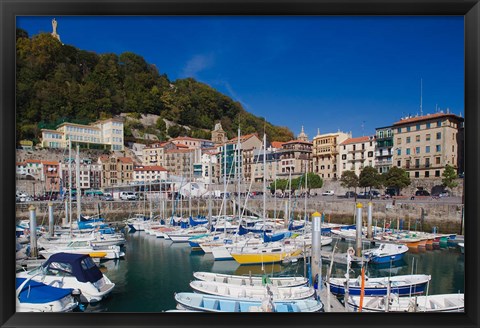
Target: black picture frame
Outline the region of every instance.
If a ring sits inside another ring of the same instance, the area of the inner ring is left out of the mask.
[[[1,68],[0,97],[1,101],[0,120],[0,225],[1,241],[0,264],[0,323],[2,327],[68,326],[81,327],[132,327],[153,326],[172,327],[195,326],[199,327],[256,326],[329,326],[333,327],[382,326],[447,326],[478,327],[478,297],[480,293],[478,281],[479,253],[478,236],[480,232],[478,226],[480,197],[479,188],[479,139],[480,79],[479,69],[480,35],[480,5],[477,0],[315,0],[271,0],[246,0],[242,1],[212,0],[152,0],[148,1],[118,0],[91,1],[86,0],[1,0],[1,49],[0,54]],[[463,15],[465,19],[465,135],[465,259],[465,313],[434,314],[386,314],[324,313],[295,315],[281,314],[226,314],[130,313],[95,313],[45,314],[15,313],[14,268],[15,241],[13,233],[15,225],[15,126],[15,19],[17,15],[225,15]]]

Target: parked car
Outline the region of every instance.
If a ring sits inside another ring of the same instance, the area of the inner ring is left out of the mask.
[[[415,196],[430,196],[430,193],[428,191],[424,190],[418,190],[415,192]]]
[[[121,192],[120,195],[120,199],[123,200],[137,200],[137,197],[134,192]]]
[[[104,193],[101,197],[100,195],[100,199],[104,201],[112,201],[114,200],[112,194],[108,193]]]
[[[333,196],[335,194],[333,190],[327,190],[323,192],[322,195],[323,196]]]
[[[345,193],[345,197],[348,198],[354,198],[356,197],[356,193],[352,191],[348,191]]]

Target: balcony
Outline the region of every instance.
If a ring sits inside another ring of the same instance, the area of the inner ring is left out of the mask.
[[[375,163],[376,166],[381,165],[392,165],[393,161],[391,160],[376,160]]]

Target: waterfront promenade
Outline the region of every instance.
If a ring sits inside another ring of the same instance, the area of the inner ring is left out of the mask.
[[[384,223],[394,226],[399,222],[403,227],[415,230],[432,231],[433,227],[437,227],[437,231],[444,233],[461,233],[462,211],[463,206],[460,197],[449,197],[437,199],[430,197],[418,198],[413,200],[409,199],[384,200],[378,199],[372,200],[373,212],[373,222],[380,226]],[[86,197],[82,201],[82,214],[87,215],[96,215],[100,212],[109,222],[121,221],[132,216],[136,213],[144,213],[149,215],[151,211],[154,216],[168,217],[172,216],[172,200],[162,199],[131,201],[101,201],[95,198]],[[317,211],[325,215],[324,220],[328,222],[349,224],[354,223],[353,216],[355,209],[355,199],[347,199],[334,196],[315,196],[307,199],[307,214]],[[287,198],[282,199],[269,196],[266,202],[268,217],[285,218],[286,203],[290,202],[291,217],[298,219],[304,219],[305,200],[301,198],[292,198],[289,202]],[[208,216],[208,199],[185,199],[173,201],[175,213],[184,217],[200,215]],[[43,201],[16,203],[16,219],[28,219],[28,207],[33,204],[36,208],[37,217],[40,222],[48,219],[48,201]],[[247,201],[247,208],[251,210],[250,214],[263,212],[263,197],[257,196]],[[59,201],[53,201],[55,220],[59,223],[65,216],[65,204]],[[212,204],[212,215],[218,215],[221,207],[222,199],[213,199]],[[227,205],[227,214],[233,214],[233,202],[229,201]],[[72,217],[76,217],[76,203],[72,203]],[[357,200],[366,206],[370,200],[366,199]]]

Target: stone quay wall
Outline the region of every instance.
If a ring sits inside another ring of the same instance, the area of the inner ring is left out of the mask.
[[[432,232],[433,227],[437,227],[437,232],[461,234],[463,206],[459,198],[434,199],[416,199],[372,200],[372,213],[373,223],[379,226],[388,225],[396,228],[398,223],[406,229]],[[151,210],[154,216],[167,217],[172,216],[172,200],[156,199],[151,202],[147,200],[133,201],[101,201],[95,200],[81,201],[82,215],[96,215],[100,212],[107,221],[118,222],[127,219],[137,213],[143,213],[149,215]],[[348,199],[321,197],[312,197],[307,200],[307,213],[310,215],[316,211],[324,214],[326,222],[349,224],[354,224],[354,216],[356,204],[353,199]],[[175,213],[186,217],[190,215],[208,215],[208,200],[203,199],[186,200],[173,202]],[[29,219],[29,206],[35,205],[38,224],[48,224],[48,202],[38,202],[16,203],[16,220]],[[289,199],[275,199],[269,196],[266,203],[266,210],[268,217],[286,218],[285,211]],[[245,214],[263,215],[263,196],[259,196],[249,200]],[[304,218],[305,200],[298,198],[290,201],[290,207],[291,217],[298,219]],[[55,221],[60,223],[65,217],[65,204],[55,200],[53,204]],[[222,199],[214,199],[212,203],[212,215],[223,214]],[[356,201],[363,203],[363,220],[366,225],[367,219],[367,208],[369,200],[360,199]],[[234,206],[232,201],[228,201],[226,210],[226,214],[232,214]],[[72,217],[75,221],[77,214],[75,201],[72,205]]]

